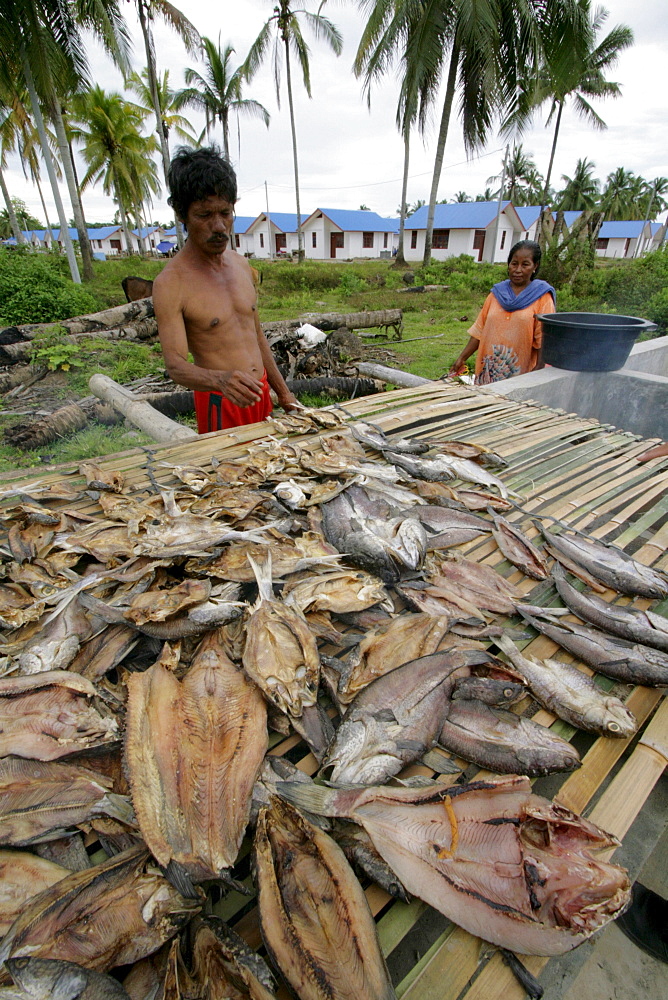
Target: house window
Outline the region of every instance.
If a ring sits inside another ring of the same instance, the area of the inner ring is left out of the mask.
[[[384,233],[383,242],[383,248],[386,249],[388,245],[388,233]]]
[[[608,249],[608,238],[598,238],[596,248],[598,250],[604,250],[604,251]]]
[[[314,230],[312,233],[312,247],[315,248],[317,247],[317,234]]]
[[[449,241],[449,229],[433,229],[432,246],[433,249],[448,249]]]
[[[374,244],[374,232],[363,232],[363,248],[373,248]]]
[[[264,234],[262,233],[259,234],[260,248],[264,248]]]
[[[240,235],[235,233],[235,245],[237,249],[240,248]]]
[[[502,231],[501,237],[500,248],[502,250],[504,249],[506,238],[506,231]]]
[[[417,245],[417,230],[413,230],[411,233],[411,249],[416,249]]]

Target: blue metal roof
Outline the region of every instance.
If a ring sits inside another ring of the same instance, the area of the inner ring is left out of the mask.
[[[236,216],[234,220],[234,231],[238,234],[244,234],[256,219],[256,216],[251,217],[243,216]],[[271,216],[271,217],[273,221],[273,216]]]
[[[464,202],[435,205],[434,229],[485,229],[496,219],[498,202]],[[405,229],[411,230],[418,229],[426,229],[427,225],[428,208],[426,204],[406,220]],[[510,201],[502,201],[501,206],[502,211],[509,205]]]
[[[157,226],[149,226],[147,227],[141,227],[141,234],[142,238],[144,238],[153,233],[156,232],[159,227]],[[131,230],[132,235],[139,236],[140,230],[138,229]]]
[[[167,236],[176,236],[176,226],[174,226],[169,229],[164,230],[164,235]]]
[[[524,228],[527,230],[538,220],[540,213],[540,206],[527,206],[519,207],[515,206],[517,214],[522,222]]]
[[[601,227],[599,233],[599,238],[637,238],[641,233],[644,223],[640,220],[632,220],[628,221],[614,221],[604,222]]]
[[[361,210],[347,210],[318,208],[313,216],[320,212],[343,231],[366,232],[399,232],[399,219],[390,219],[382,217],[373,211]]]
[[[272,224],[278,229],[285,233],[290,233],[297,232],[297,215],[292,213],[269,212],[269,216]],[[266,213],[262,213],[259,218],[266,220]],[[302,214],[302,224],[306,217]]]
[[[93,239],[102,240],[110,237],[113,233],[120,232],[120,226],[116,225],[110,225],[110,226],[90,228],[87,229],[89,239]]]
[[[564,221],[567,227],[571,228],[570,227],[577,218],[582,214],[582,210],[569,210],[564,212]],[[553,212],[552,215],[553,219],[556,220],[556,212]]]

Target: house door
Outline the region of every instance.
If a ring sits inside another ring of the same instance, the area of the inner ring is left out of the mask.
[[[282,251],[286,250],[286,233],[275,233],[275,251],[277,255]]]
[[[341,232],[332,232],[330,235],[330,258],[336,258],[336,249],[344,247],[344,234]]]
[[[474,230],[473,250],[478,252],[477,260],[482,262],[486,230]]]
[[[114,239],[110,240],[111,249],[119,253],[121,252],[121,241],[119,240],[112,240]]]

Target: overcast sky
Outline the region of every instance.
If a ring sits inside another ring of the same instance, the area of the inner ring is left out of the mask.
[[[323,44],[307,36],[311,51],[312,100],[308,100],[296,68],[293,75],[303,217],[318,207],[355,209],[364,204],[384,216],[395,216],[400,201],[403,147],[395,125],[397,78],[389,75],[372,93],[370,112],[351,67],[362,30],[362,18],[352,4],[329,2],[323,11],[339,28],[344,38],[343,54],[336,59]],[[632,27],[636,41],[607,76],[622,85],[621,98],[597,102],[596,109],[609,126],[605,132],[594,131],[569,111],[564,112],[553,174],[554,186],[560,186],[562,174],[572,174],[578,157],[586,156],[595,163],[595,174],[602,180],[620,165],[651,180],[668,174],[668,122],[665,71],[668,60],[668,23],[665,0],[608,0],[609,17],[603,32],[622,22]],[[255,216],[266,209],[265,181],[270,211],[295,212],[293,170],[287,98],[277,105],[271,68],[267,63],[243,93],[263,103],[272,116],[269,129],[256,119],[241,118],[239,150],[236,125],[232,125],[232,153],[239,179],[238,215]],[[202,34],[234,46],[239,64],[273,9],[274,0],[251,0],[214,4],[207,0],[175,0]],[[438,197],[452,199],[460,189],[473,196],[485,189],[489,176],[500,172],[504,142],[494,133],[478,157],[467,162],[458,121],[452,118]],[[412,146],[408,202],[429,197],[439,110],[424,140],[416,134]],[[159,70],[170,69],[170,85],[176,89],[184,86],[183,71],[188,65],[204,68],[186,55],[177,35],[158,21],[154,29]],[[543,175],[547,169],[552,132],[544,126],[546,112],[537,112],[534,126],[520,139]],[[23,198],[39,219],[43,215],[36,189],[24,180],[18,157],[10,157],[6,177],[11,194]],[[123,90],[120,75],[100,50],[91,45],[90,56],[93,80],[108,90]],[[110,221],[116,208],[98,186],[84,193],[87,220]],[[130,4],[121,5],[135,38],[134,61],[138,71],[144,64],[142,37]],[[155,200],[149,216],[164,221],[173,218],[164,193]],[[198,135],[204,123],[203,116],[191,113],[194,130]],[[56,218],[51,199],[47,196],[52,224]],[[304,0],[309,10],[317,10],[316,0]],[[220,143],[222,137],[215,131],[212,138]]]

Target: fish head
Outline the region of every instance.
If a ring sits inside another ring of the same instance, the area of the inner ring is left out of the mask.
[[[88,978],[86,970],[76,964],[64,961],[22,957],[7,959],[6,965],[15,983],[30,1000],[75,1000],[83,991],[86,986]]]
[[[383,784],[389,775],[397,772],[402,764],[398,745],[393,736],[394,729],[398,739],[402,728],[397,725],[391,726],[370,716],[365,716],[355,720],[346,720],[340,727],[334,742],[323,762],[322,773],[329,772],[327,776],[333,782],[340,784],[361,784],[366,785]]]
[[[638,725],[637,720],[631,711],[617,697],[605,698],[605,718],[602,722],[602,731],[612,737],[629,738],[636,733]]]

